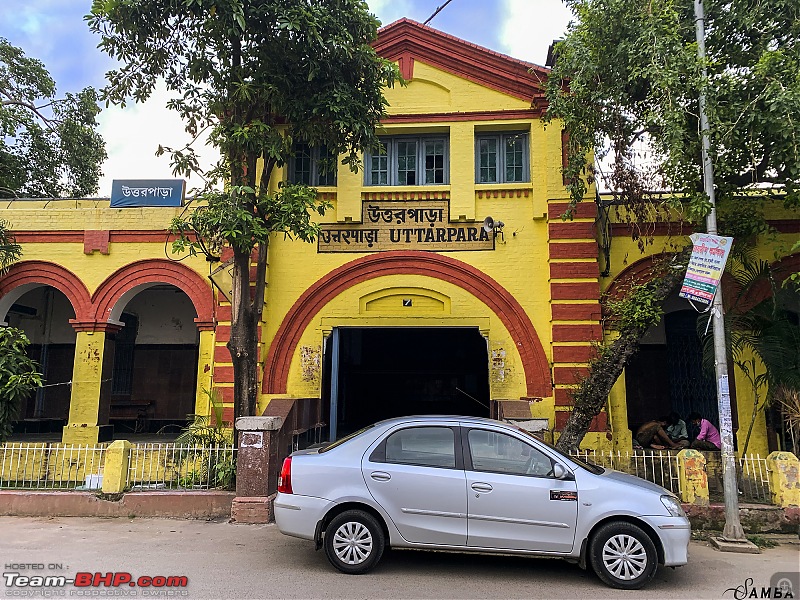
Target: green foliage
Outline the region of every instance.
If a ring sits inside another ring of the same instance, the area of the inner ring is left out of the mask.
[[[649,327],[658,323],[663,315],[662,298],[658,295],[655,287],[649,283],[632,285],[625,296],[618,300],[608,300],[605,305],[609,313],[615,320],[615,327],[622,332],[634,331],[644,331]]]
[[[222,399],[216,390],[211,391],[204,389],[203,393],[208,396],[211,409],[211,415],[190,415],[191,422],[181,432],[174,442],[181,448],[177,455],[176,470],[179,476],[178,482],[181,487],[191,487],[196,484],[207,483],[211,486],[228,489],[232,488],[235,478],[236,465],[233,451],[232,430],[233,424],[223,420],[224,407]]]
[[[181,432],[175,441],[177,444],[209,447],[226,446],[232,444],[231,432],[233,424],[223,420],[224,407],[222,399],[218,391],[203,389],[203,393],[208,397],[211,410],[211,415],[188,415],[191,421]]]
[[[611,167],[607,183],[625,207],[644,220],[648,203],[653,201],[652,190],[671,190],[684,206],[681,213],[693,219],[704,216],[708,209],[708,200],[701,192],[702,177],[698,101],[701,89],[706,89],[717,194],[719,204],[733,200],[743,187],[778,186],[786,201],[796,207],[800,190],[800,5],[794,0],[775,0],[755,3],[748,0],[715,0],[705,2],[707,62],[703,66],[698,59],[692,0],[565,0],[576,16],[564,40],[556,46],[556,63],[547,84],[548,119],[562,119],[569,136],[567,175],[572,204],[582,200],[587,190],[584,177],[595,174],[587,159],[587,150],[602,158],[610,153]],[[642,147],[650,151],[647,160],[641,158]],[[702,78],[702,66],[707,67],[708,79]]]
[[[314,241],[319,230],[319,225],[311,219],[312,213],[323,215],[331,205],[328,201],[317,202],[315,189],[302,185],[280,185],[278,193],[272,194],[264,190],[256,191],[246,186],[227,186],[224,192],[209,191],[200,195],[198,208],[187,215],[173,219],[170,229],[179,236],[173,243],[173,252],[189,251],[192,255],[200,251],[211,256],[220,256],[223,246],[227,244],[241,252],[249,254],[258,243],[266,242],[271,233],[282,232],[287,236],[305,241]],[[246,208],[237,200],[244,194],[254,194],[256,198],[252,210]]]
[[[42,375],[38,371],[38,364],[27,356],[26,351],[29,341],[22,330],[9,327],[0,327],[0,442],[4,441],[11,433],[12,422],[17,418],[21,402],[32,392],[42,384]]]
[[[25,56],[23,51],[0,37],[0,197],[56,197],[71,196],[80,197],[97,192],[102,163],[106,157],[104,142],[97,131],[96,117],[99,112],[97,91],[90,87],[76,93],[68,93],[62,98],[56,98],[56,85],[41,61]]]
[[[18,260],[22,256],[21,245],[17,244],[8,222],[0,219],[0,275],[4,274],[12,264]]]

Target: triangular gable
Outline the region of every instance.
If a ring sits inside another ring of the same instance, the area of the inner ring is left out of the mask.
[[[380,29],[377,39],[373,45],[377,53],[385,59],[398,62],[402,76],[407,80],[413,79],[413,68],[415,59],[475,83],[530,102],[532,106],[543,108],[546,104],[544,86],[549,70],[541,66],[514,58],[471,43],[409,19],[403,18]]]

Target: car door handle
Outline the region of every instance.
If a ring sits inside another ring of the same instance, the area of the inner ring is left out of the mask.
[[[372,480],[381,481],[388,481],[391,479],[391,475],[389,473],[383,472],[375,472],[371,473],[371,475]]]
[[[492,485],[485,483],[474,483],[470,486],[474,491],[481,492],[489,492],[493,490]]]

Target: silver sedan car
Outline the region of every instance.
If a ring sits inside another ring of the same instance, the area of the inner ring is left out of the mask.
[[[352,574],[366,573],[379,562],[385,547],[560,557],[590,566],[604,583],[622,589],[640,589],[654,574],[658,564],[673,567],[686,564],[691,527],[677,498],[665,489],[634,476],[588,464],[565,455],[513,425],[482,418],[425,416],[393,419],[377,423],[325,447],[296,452],[284,460],[274,505],[276,521],[281,533],[314,541],[338,570]]]

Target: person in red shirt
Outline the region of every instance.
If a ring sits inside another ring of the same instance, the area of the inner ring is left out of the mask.
[[[721,449],[721,440],[719,432],[715,426],[697,412],[693,412],[687,418],[700,428],[699,434],[691,444],[691,448],[700,450],[717,451]]]

